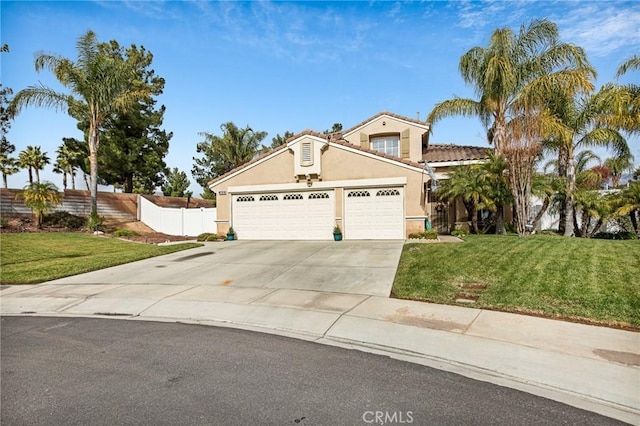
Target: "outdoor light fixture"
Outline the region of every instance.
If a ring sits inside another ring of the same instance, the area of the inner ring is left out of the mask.
[[[431,183],[430,187],[431,191],[437,191],[438,185],[438,181],[435,175],[435,173],[428,163],[424,160],[419,160],[418,163],[423,164],[424,164],[424,170],[427,172],[431,179]]]

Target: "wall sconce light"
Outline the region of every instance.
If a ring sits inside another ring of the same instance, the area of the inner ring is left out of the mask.
[[[312,186],[311,177],[310,175],[306,175],[307,185],[309,187],[311,187]]]

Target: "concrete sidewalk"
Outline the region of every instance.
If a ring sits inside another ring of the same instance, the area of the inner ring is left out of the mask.
[[[392,299],[385,297],[304,290],[202,285],[112,284],[45,284],[30,286],[10,286],[0,290],[0,315],[106,316],[132,320],[174,321],[245,328],[382,354],[450,371],[474,378],[522,390],[634,424],[640,424],[640,333],[477,309]]]

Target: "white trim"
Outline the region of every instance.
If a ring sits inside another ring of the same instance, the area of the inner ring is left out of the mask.
[[[253,193],[276,192],[282,192],[294,190],[303,191],[312,191],[339,188],[381,187],[395,187],[407,185],[407,177],[395,177],[393,178],[361,179],[355,180],[323,181],[313,182],[311,187],[307,186],[306,182],[295,183],[256,185],[227,187],[227,194]]]
[[[362,151],[361,149],[353,148],[343,145],[330,142],[329,143],[330,146],[342,149],[350,152],[355,153],[371,158],[375,159],[395,165],[399,167],[407,168],[408,169],[419,172],[425,172],[424,167],[417,167],[402,162],[399,158],[396,160],[390,159],[368,152]]]
[[[421,124],[386,114],[383,114],[373,119],[368,121],[363,124],[353,129],[347,133],[343,134],[343,137],[353,134],[357,131],[368,125],[376,122],[381,120],[388,119],[394,120],[424,129],[424,130],[429,131],[431,127],[427,124]]]

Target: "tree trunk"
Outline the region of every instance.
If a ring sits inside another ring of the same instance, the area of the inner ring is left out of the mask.
[[[494,146],[494,151],[497,156],[502,156],[502,151],[506,137],[506,120],[503,114],[498,113],[495,117],[494,121],[493,130],[493,137],[492,142]]]
[[[8,188],[7,175],[6,173],[3,173],[3,180],[4,188],[6,189]]]
[[[28,168],[29,182],[30,186],[33,182],[33,174],[32,167],[30,166]]]
[[[565,193],[561,200],[559,210],[558,234],[563,235],[565,234],[567,216],[567,210],[568,212],[567,203],[568,203],[567,198]],[[567,154],[565,148],[560,148],[558,158],[558,168],[557,172],[559,177],[566,179],[567,175],[567,162],[566,158]]]
[[[504,216],[504,205],[502,204],[497,204],[496,207],[497,208],[496,215],[496,229],[495,233],[499,235],[505,235],[506,233],[505,223]]]
[[[76,189],[75,184],[75,174],[73,168],[74,167],[70,167],[69,173],[71,178],[72,189],[74,190]]]
[[[580,237],[587,237],[589,225],[591,221],[591,216],[588,214],[583,210],[582,213],[581,222]]]
[[[544,200],[542,206],[540,210],[534,219],[532,223],[532,230],[534,230],[537,228],[538,224],[542,217],[546,212],[550,204],[550,202],[551,198],[547,196]]]
[[[569,237],[574,236],[574,218],[573,214],[575,183],[576,178],[575,173],[575,164],[573,155],[570,151],[568,154],[567,169],[567,188],[565,200],[565,221],[564,236]]]
[[[34,167],[36,178],[36,182],[39,183],[40,183],[39,170],[37,167]]]
[[[67,172],[65,171],[63,171],[63,189],[66,190],[67,188]]]
[[[475,234],[479,234],[477,211],[475,204],[471,207],[471,219],[473,231]]]
[[[603,220],[604,219],[600,218],[594,227],[589,233],[587,236],[587,238],[592,238],[599,230],[603,224]]]
[[[580,236],[580,230],[578,226],[577,216],[577,212],[575,208],[574,208],[571,213],[572,217],[573,231],[573,236],[581,237]]]
[[[133,173],[128,173],[125,177],[123,188],[123,192],[126,193],[132,193],[133,191]]]
[[[636,211],[633,211],[629,213],[630,220],[634,231],[637,235],[638,234],[640,233],[640,229],[638,227],[638,221],[636,217]],[[6,184],[5,182],[5,186],[6,188]]]
[[[89,133],[89,149],[90,171],[90,189],[89,187],[91,198],[91,214],[97,214],[97,189],[98,167],[98,158],[99,136],[97,126],[95,123],[91,123]]]

